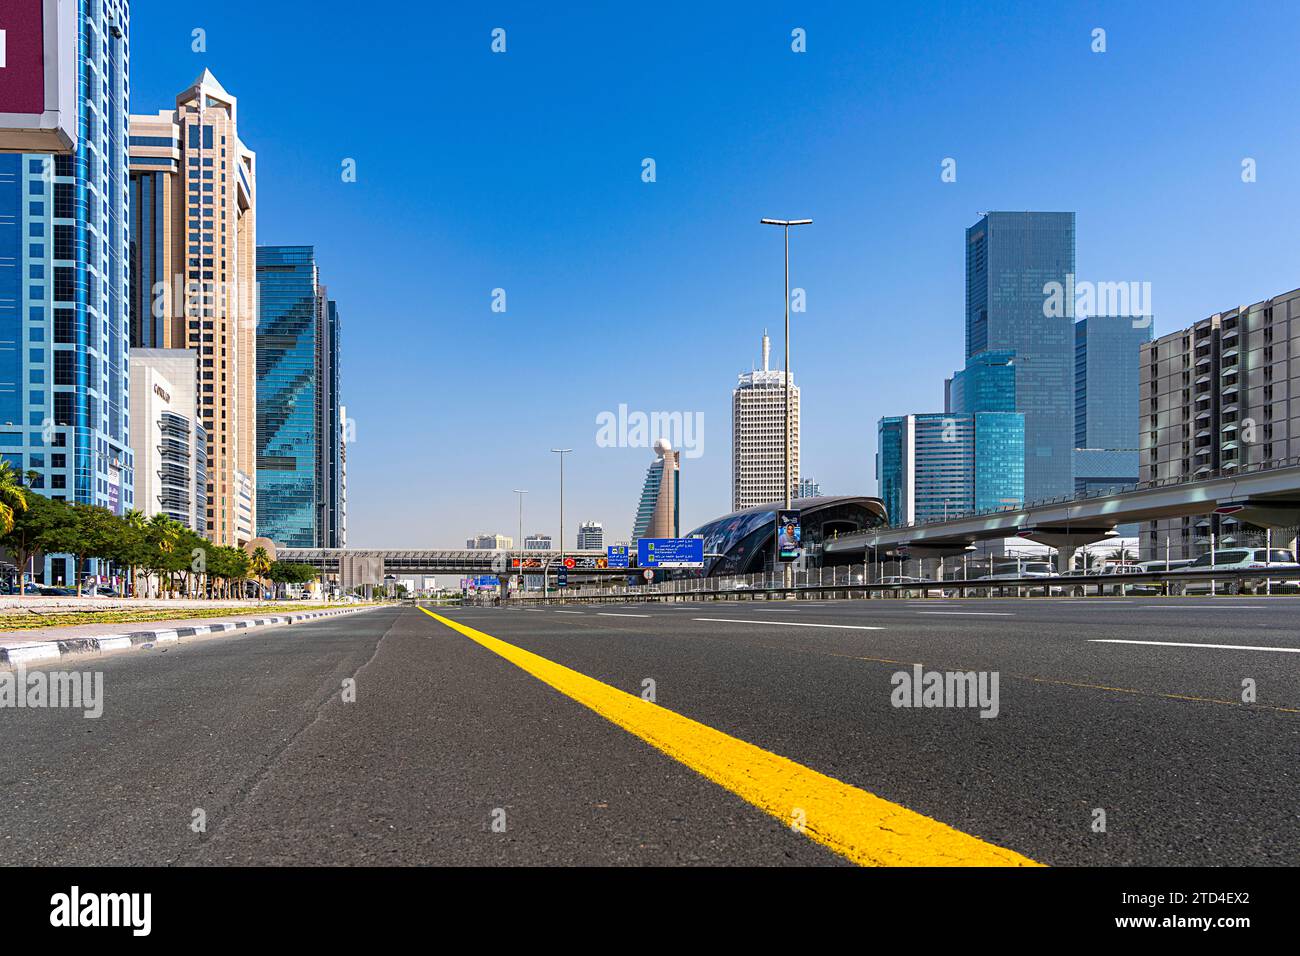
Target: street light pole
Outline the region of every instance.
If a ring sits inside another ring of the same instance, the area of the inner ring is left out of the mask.
[[[560,567],[564,568],[564,495],[564,455],[572,452],[572,448],[552,448],[550,452],[559,454],[560,458],[560,521],[559,525],[560,545]]]
[[[791,503],[790,439],[790,328],[789,229],[792,226],[812,224],[812,219],[790,220],[780,220],[764,218],[759,221],[763,224],[780,226],[784,228],[785,266],[785,298],[784,321],[785,344],[784,393],[784,424],[783,475],[785,509],[790,511]],[[790,566],[787,561],[784,571],[784,585],[787,589],[790,585]],[[778,526],[777,533],[779,538],[780,530]]]
[[[519,508],[519,531],[518,548],[520,556],[519,575],[519,580],[520,588],[526,592],[524,585],[524,565],[523,560],[524,540],[522,532],[522,516],[523,496],[529,492],[527,490],[515,489],[514,492],[519,496],[518,500]]]

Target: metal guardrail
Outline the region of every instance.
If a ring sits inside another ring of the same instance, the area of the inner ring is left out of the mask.
[[[1246,475],[1300,466],[1300,456],[1228,468],[1212,469],[1204,473],[1114,485],[1077,495],[1053,497],[1024,502],[1018,505],[984,509],[952,515],[948,518],[894,524],[875,529],[876,533],[886,533],[901,530],[927,527],[964,519],[993,516],[1007,512],[1018,512],[1054,505],[1068,504],[1153,489],[1173,487],[1224,479],[1239,478]]]
[[[1139,572],[1123,574],[1076,574],[1063,576],[952,580],[892,583],[817,582],[791,586],[775,585],[720,586],[651,592],[636,590],[614,593],[575,593],[530,597],[514,596],[504,603],[509,606],[687,601],[697,598],[768,600],[775,596],[786,597],[790,595],[863,594],[863,600],[876,594],[887,595],[915,592],[926,598],[926,592],[956,591],[962,597],[969,591],[1041,590],[1048,599],[1058,589],[1063,593],[1099,589],[1098,594],[1115,586],[1138,584],[1160,584],[1165,595],[1170,592],[1169,585],[1205,581],[1215,584],[1233,582],[1239,588],[1247,583],[1263,588],[1269,582],[1276,586],[1292,585],[1300,593],[1300,567],[1275,570],[1188,570]]]

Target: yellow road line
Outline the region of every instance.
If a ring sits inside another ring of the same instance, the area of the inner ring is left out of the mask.
[[[815,841],[861,865],[942,866],[1036,866],[1040,864],[1013,851],[1002,848],[753,745],[458,622],[421,608],[425,613],[506,660]]]

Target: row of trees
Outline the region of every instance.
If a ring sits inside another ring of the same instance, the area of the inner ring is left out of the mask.
[[[76,558],[78,595],[82,586],[81,570],[91,558],[111,562],[129,583],[130,594],[139,594],[141,580],[147,593],[218,598],[241,595],[250,580],[280,584],[307,584],[319,575],[312,566],[272,561],[264,547],[247,552],[239,548],[215,545],[181,523],[161,514],[149,517],[133,509],[120,516],[103,507],[53,500],[32,490],[8,461],[0,461],[0,545],[7,549],[20,573],[37,554],[67,554]]]

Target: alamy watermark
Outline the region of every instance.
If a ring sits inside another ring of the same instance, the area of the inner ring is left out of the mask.
[[[667,441],[671,447],[679,449],[687,459],[696,459],[704,454],[704,424],[702,412],[660,411],[647,412],[629,409],[628,405],[620,404],[616,411],[602,411],[596,415],[596,445],[602,448],[650,448],[660,439]]]
[[[0,672],[0,708],[27,709],[63,708],[83,710],[83,718],[96,719],[103,714],[103,672],[36,671],[29,674],[20,663],[15,670]]]
[[[999,672],[976,671],[924,671],[922,665],[916,663],[911,671],[898,671],[891,676],[891,705],[896,708],[980,708],[980,718],[996,718],[1000,712],[999,689]]]
[[[1044,296],[1043,313],[1046,318],[1131,317],[1134,328],[1144,328],[1150,325],[1153,314],[1151,282],[1147,281],[1094,282],[1087,280],[1076,281],[1075,274],[1067,274],[1065,283],[1050,281],[1044,284],[1042,291]]]

